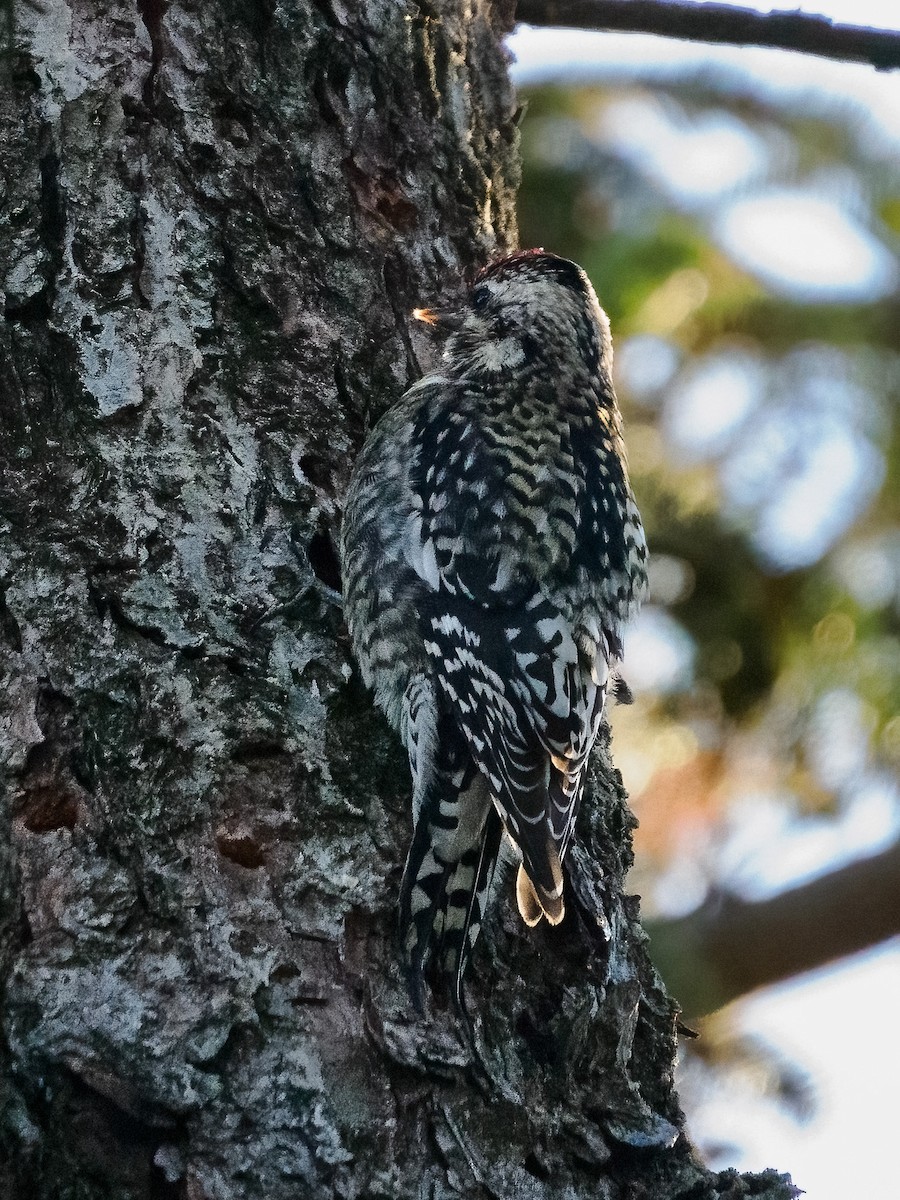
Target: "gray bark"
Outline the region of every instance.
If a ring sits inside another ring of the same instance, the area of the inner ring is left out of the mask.
[[[242,1200],[314,1197],[784,1197],[795,1193],[780,1176],[710,1175],[692,1158],[672,1084],[676,1016],[646,958],[634,900],[623,896],[632,818],[604,748],[573,860],[572,916],[556,931],[525,932],[510,906],[508,885],[479,948],[469,989],[473,1036],[437,1000],[423,1019],[412,1011],[395,962],[394,904],[410,823],[408,770],[401,751],[352,673],[337,595],[333,546],[348,469],[368,426],[421,369],[407,310],[457,285],[464,271],[514,242],[515,110],[499,40],[507,13],[485,1],[273,0],[203,4],[196,0],[35,0],[16,9],[16,45],[3,88],[0,265],[6,318],[0,330],[0,761],[4,777],[0,815],[0,1194],[22,1198]]]

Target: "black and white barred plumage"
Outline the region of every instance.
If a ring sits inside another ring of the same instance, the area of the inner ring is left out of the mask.
[[[362,675],[407,747],[413,780],[414,833],[400,891],[402,953],[417,989],[427,960],[451,977],[458,1001],[467,957],[476,939],[504,830],[521,858],[516,887],[519,910],[529,926],[545,917],[555,925],[564,916],[562,867],[583,790],[587,759],[602,719],[607,686],[621,651],[621,625],[637,608],[646,586],[646,545],[627,475],[620,419],[610,375],[612,354],[608,322],[584,273],[571,262],[534,250],[499,260],[480,273],[466,301],[455,309],[417,310],[417,316],[449,334],[441,368],[417,382],[374,428],[355,467],[343,514],[342,557],[346,613]]]

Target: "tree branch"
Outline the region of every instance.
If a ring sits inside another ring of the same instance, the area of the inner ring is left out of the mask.
[[[688,916],[675,920],[648,924],[653,958],[669,989],[689,1017],[702,1016],[751,991],[826,964],[900,934],[900,840],[881,853],[860,860],[761,902],[749,902],[732,895],[716,896]]]
[[[900,32],[834,23],[824,16],[793,11],[761,13],[750,9],[722,4],[699,4],[682,0],[519,0],[516,12],[517,21],[536,26],[560,26],[589,30],[641,32],[694,41],[772,47],[801,52],[843,61],[863,62],[882,70],[897,69],[900,65]]]

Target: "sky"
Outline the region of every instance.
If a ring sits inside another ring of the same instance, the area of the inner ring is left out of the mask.
[[[788,1171],[812,1200],[893,1200],[897,1195],[895,1145],[899,1108],[896,1078],[900,1063],[900,943],[899,938],[874,951],[745,999],[734,1014],[739,1031],[764,1043],[808,1073],[817,1108],[810,1122],[799,1124],[763,1098],[725,1084],[690,1114],[694,1136],[703,1144],[730,1146],[714,1164],[756,1170],[769,1166]],[[745,266],[771,287],[826,297],[886,294],[898,286],[898,270],[895,255],[856,224],[851,213],[824,197],[778,191],[723,204],[722,185],[752,179],[758,148],[724,118],[690,130],[667,129],[664,114],[629,97],[611,108],[605,133],[632,154],[684,203],[718,206],[716,236],[731,253],[740,245]],[[521,29],[509,39],[517,82],[641,79],[695,68],[736,70],[763,92],[802,94],[865,108],[868,122],[900,154],[900,75],[776,50],[709,46],[643,35]],[[759,857],[769,863],[768,878],[760,873],[757,891],[771,890],[847,857],[847,848],[872,851],[897,832],[898,808],[894,797],[876,797],[853,817],[853,828],[822,828],[800,838],[770,813],[758,812],[759,844],[784,851]],[[820,13],[840,22],[900,29],[900,0],[764,0],[740,0],[744,6]],[[715,439],[723,430],[702,423],[703,386],[718,395],[718,420],[739,421],[753,397],[734,389],[732,412],[722,413],[720,375],[730,364],[713,362],[710,375],[685,402],[695,436]],[[812,493],[819,496],[825,480],[845,477],[851,487],[852,463],[836,443],[810,478]],[[674,672],[690,669],[665,629],[649,627],[645,635],[668,655],[667,669]],[[798,489],[795,514],[810,513],[810,496]]]
[[[764,1098],[726,1087],[710,1096],[692,1115],[692,1132],[702,1143],[736,1147],[716,1157],[715,1166],[757,1171],[769,1166],[788,1172],[810,1200],[896,1200],[897,1073],[900,1062],[900,1027],[895,1017],[900,1008],[900,938],[878,950],[781,986],[765,990],[743,1002],[736,1018],[739,1032],[773,1047],[780,1055],[808,1072],[815,1112],[810,1121],[798,1121]]]

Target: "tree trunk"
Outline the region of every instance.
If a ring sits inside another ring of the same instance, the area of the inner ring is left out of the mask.
[[[691,1156],[673,1088],[675,1012],[647,961],[634,900],[622,895],[632,818],[604,748],[572,861],[572,916],[557,930],[526,931],[514,914],[508,880],[477,952],[469,992],[473,1032],[435,1000],[423,1019],[412,1010],[396,964],[395,901],[410,824],[407,762],[352,672],[338,597],[334,543],[348,470],[370,423],[415,378],[429,349],[408,329],[408,309],[456,286],[464,272],[514,242],[515,108],[500,42],[509,7],[480,0],[263,0],[206,4],[197,0],[45,0],[16,7],[16,46],[2,90],[2,154],[9,171],[0,226],[0,268],[5,296],[0,385],[0,756],[4,784],[0,831],[0,979],[0,1192],[15,1199],[295,1200],[299,1197],[784,1197],[795,1193],[779,1176],[709,1175]]]

